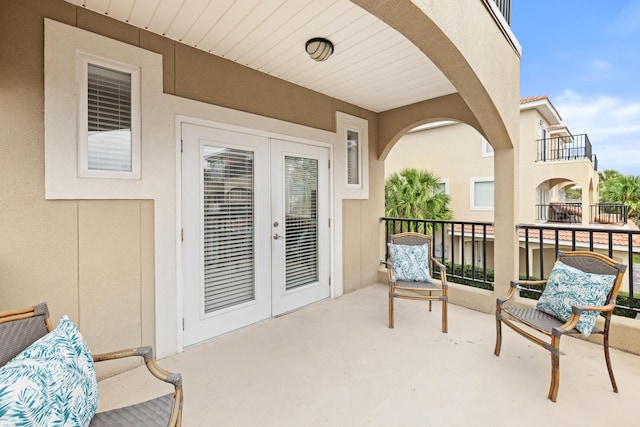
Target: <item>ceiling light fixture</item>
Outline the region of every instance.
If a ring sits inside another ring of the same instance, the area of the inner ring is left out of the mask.
[[[324,61],[329,58],[332,54],[334,50],[334,46],[331,41],[324,38],[312,38],[306,42],[306,51],[312,59],[319,62]]]

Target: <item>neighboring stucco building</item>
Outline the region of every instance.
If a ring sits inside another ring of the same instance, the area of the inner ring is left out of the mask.
[[[417,128],[403,137],[386,159],[385,166],[386,177],[405,168],[426,169],[433,172],[440,178],[445,190],[451,197],[451,207],[457,220],[466,221],[494,221],[494,151],[490,143],[480,134],[471,127],[461,123],[441,122]],[[520,139],[518,161],[521,172],[521,178],[518,183],[519,223],[535,223],[548,218],[540,218],[538,205],[547,205],[551,202],[565,202],[565,189],[575,186],[582,187],[583,200],[587,206],[598,201],[598,174],[591,157],[583,155],[552,159],[550,154],[543,161],[544,145],[541,140],[556,141],[565,137],[569,140],[572,136],[567,127],[561,125],[561,117],[547,97],[539,96],[520,99]],[[547,147],[546,151],[556,154],[562,150],[556,142],[553,149]],[[583,215],[580,222],[586,225],[590,222],[589,215]]]
[[[492,0],[464,0],[451,2],[353,0],[297,2],[170,0],[151,2],[108,2],[48,0],[2,0],[0,12],[0,311],[47,301],[55,319],[64,313],[76,321],[94,352],[152,344],[161,358],[214,336],[328,297],[335,297],[377,282],[384,236],[378,219],[384,211],[384,159],[403,134],[421,124],[447,119],[466,123],[490,141],[495,151],[496,195],[506,200],[495,212],[500,274],[500,294],[517,268],[515,225],[516,218],[519,65],[520,48],[500,11]],[[333,43],[333,55],[318,63],[305,52],[305,42],[322,36]],[[493,297],[485,297],[481,308],[491,310]]]
[[[561,122],[561,116],[547,96],[535,96],[520,99],[520,133],[518,151],[519,180],[517,184],[518,224],[543,224],[560,227],[571,226],[635,228],[632,223],[627,224],[625,215],[600,215],[595,208],[599,201],[597,159],[587,135],[573,134]],[[494,222],[494,212],[505,200],[494,195],[494,151],[488,140],[467,124],[452,122],[442,122],[418,127],[402,137],[387,157],[385,164],[386,176],[406,168],[425,169],[434,173],[441,179],[442,188],[451,198],[450,204],[456,221],[469,221]],[[495,234],[493,227],[488,227],[486,261],[483,257],[481,233],[476,234],[477,240],[472,241],[470,233],[466,233],[464,253],[472,254],[471,245],[475,245],[475,266],[482,266],[485,261],[488,268],[494,267],[493,242]],[[524,275],[528,250],[529,270],[535,277],[540,275],[540,257],[538,244],[525,245],[523,231],[520,232],[519,272]],[[545,250],[543,269],[547,275],[552,268],[556,250],[553,233],[545,233]],[[620,262],[628,264],[627,236],[614,236],[613,257]],[[582,200],[567,200],[566,189],[576,186],[582,189]],[[571,250],[571,233],[562,231],[559,235],[561,249]],[[588,249],[589,236],[585,231],[576,235],[578,249]],[[596,235],[595,248],[607,252],[608,247],[605,236]],[[454,259],[462,259],[462,246],[458,237]],[[640,253],[640,239],[634,238],[634,245]],[[623,290],[628,289],[626,278]],[[459,236],[460,229],[454,231]]]

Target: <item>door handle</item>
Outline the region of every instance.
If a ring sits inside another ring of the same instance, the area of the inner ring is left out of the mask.
[[[283,236],[282,236],[277,233],[273,235],[273,239],[276,240],[283,238],[285,237]]]

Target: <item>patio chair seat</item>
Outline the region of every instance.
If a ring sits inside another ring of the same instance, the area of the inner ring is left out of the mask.
[[[174,399],[172,393],[147,401],[132,405],[103,412],[96,413],[90,423],[90,427],[128,427],[134,425],[138,427],[148,427],[168,425],[171,415]]]
[[[550,315],[541,311],[535,309],[514,307],[503,307],[502,311],[507,313],[514,317],[518,318],[520,321],[528,326],[541,332],[551,333],[554,328],[559,328],[565,323]],[[591,334],[602,334],[604,331],[594,326]],[[581,334],[577,329],[573,328],[574,329],[564,332],[567,334]]]
[[[423,282],[419,282],[403,281],[400,280],[396,282],[395,288],[411,289],[432,290],[441,290],[440,286],[434,283]]]

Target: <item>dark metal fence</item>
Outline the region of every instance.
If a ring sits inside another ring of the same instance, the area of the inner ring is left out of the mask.
[[[520,278],[527,279],[545,279],[556,259],[559,250],[583,250],[596,251],[611,257],[624,253],[626,259],[620,261],[628,266],[625,290],[618,294],[616,314],[632,317],[640,316],[640,278],[634,271],[634,250],[638,251],[636,256],[640,256],[640,230],[616,229],[568,226],[560,227],[522,224],[516,226],[525,258]],[[413,231],[433,236],[435,257],[446,266],[448,278],[452,282],[461,283],[486,289],[493,290],[494,279],[493,270],[487,267],[487,259],[493,259],[494,224],[487,222],[474,222],[382,217],[379,221],[384,222],[386,242],[390,242],[391,235],[402,232]],[[541,289],[531,289],[521,292],[522,296],[534,298],[540,297]],[[533,261],[530,257],[534,249],[539,255],[536,267],[536,271],[532,271]],[[388,248],[385,244],[385,260],[388,256]]]
[[[627,259],[621,261],[628,266],[627,273],[627,279],[628,291],[620,292],[617,302],[617,313],[633,318],[640,313],[640,294],[636,294],[636,288],[633,281],[640,279],[635,277],[634,270],[634,248],[640,251],[640,230],[594,228],[590,227],[566,227],[560,228],[551,226],[529,225],[516,225],[520,235],[520,239],[524,240],[525,270],[524,279],[546,279],[546,273],[554,263],[561,247],[567,250],[586,250],[599,252],[613,258],[615,251],[626,253]],[[539,259],[538,271],[531,271],[530,249],[538,249]],[[526,292],[534,298],[542,292],[540,289],[531,289]],[[553,248],[552,254],[543,249]]]
[[[410,231],[422,233],[433,236],[434,246],[434,257],[446,265],[448,279],[453,282],[467,284],[486,289],[493,290],[493,270],[487,269],[487,256],[488,248],[487,243],[488,227],[493,227],[493,223],[483,222],[473,222],[438,220],[425,220],[417,219],[383,217],[379,219],[385,223],[385,233],[386,243],[390,242],[391,235]],[[385,251],[385,259],[389,257],[387,245]],[[492,247],[488,249],[493,253]]]

